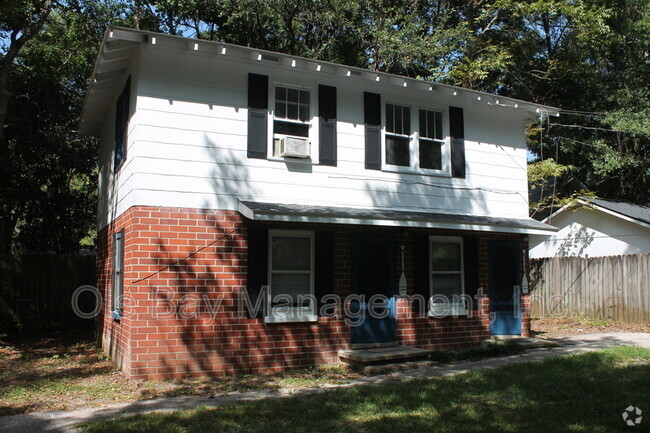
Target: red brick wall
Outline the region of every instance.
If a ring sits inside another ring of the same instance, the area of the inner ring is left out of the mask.
[[[124,229],[126,234],[130,233],[131,209],[98,233],[96,265],[97,271],[97,286],[103,298],[103,306],[97,319],[98,337],[106,353],[110,355],[119,368],[127,372],[129,371],[129,339],[131,332],[130,320],[125,320],[118,322],[111,318],[112,292],[113,246],[115,233]],[[125,254],[131,254],[130,246],[125,244]]]
[[[127,375],[136,378],[164,378],[191,375],[223,375],[250,372],[267,372],[338,361],[338,350],[350,347],[350,331],[342,317],[320,319],[314,323],[266,324],[263,318],[242,317],[238,309],[240,293],[246,290],[247,260],[247,223],[238,212],[146,207],[133,207],[100,233],[98,260],[98,286],[104,295],[104,307],[98,323],[104,349],[111,354]],[[485,299],[476,317],[439,319],[412,316],[413,310],[398,303],[398,338],[402,343],[433,348],[458,347],[489,338],[488,305]],[[400,229],[353,226],[329,226],[334,235],[334,292],[344,298],[350,291],[350,236],[353,231],[390,232],[402,237]],[[123,318],[118,322],[110,318],[112,254],[112,233],[125,229],[124,296]],[[487,241],[491,238],[521,238],[517,235],[480,234],[480,282],[487,292]],[[413,246],[408,232],[400,243],[406,244],[405,261],[409,288],[413,287]],[[317,226],[283,224],[274,226],[313,229]],[[455,235],[450,230],[431,234]],[[218,306],[216,317],[211,311]],[[398,271],[400,253],[398,245]]]
[[[489,320],[485,323],[488,312],[480,310],[471,317],[456,317],[434,318],[422,314],[420,302],[413,302],[408,298],[397,298],[397,332],[399,341],[405,344],[431,349],[452,349],[472,344],[489,338]],[[402,234],[397,246],[398,269],[400,269],[401,251],[400,245],[405,245],[404,255],[405,273],[407,281],[407,295],[412,296],[416,294],[414,277],[415,273],[414,246],[412,238],[409,234]],[[461,236],[468,233],[448,230],[426,230],[427,235],[452,236]],[[487,256],[481,255],[481,263]]]

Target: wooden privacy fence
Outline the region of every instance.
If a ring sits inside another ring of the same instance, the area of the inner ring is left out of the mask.
[[[582,313],[594,318],[615,320],[630,323],[650,323],[650,254],[640,254],[591,258],[573,257],[556,257],[531,260],[531,305],[533,317],[553,316],[558,317],[566,317]]]
[[[18,300],[37,299],[41,322],[46,323],[54,322],[61,324],[86,324],[89,320],[80,318],[74,313],[71,303],[72,295],[77,288],[83,285],[96,285],[95,255],[24,255],[20,256],[0,256],[0,324],[4,327],[16,327],[16,305]],[[95,298],[89,291],[79,297],[79,305],[82,311],[89,312],[93,310],[95,305]]]

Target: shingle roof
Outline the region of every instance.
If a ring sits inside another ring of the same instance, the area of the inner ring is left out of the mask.
[[[596,205],[609,210],[636,220],[650,225],[650,206],[646,205],[640,205],[623,202],[612,201],[601,199],[588,199],[586,200]]]

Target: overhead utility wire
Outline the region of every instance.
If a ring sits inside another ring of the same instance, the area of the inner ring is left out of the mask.
[[[641,135],[650,135],[650,133],[620,130],[611,129],[596,127],[592,127],[574,124],[570,125],[558,123],[548,123],[549,129],[554,126],[579,129],[590,130],[596,130],[608,132],[621,133]]]
[[[562,109],[559,111],[561,115],[562,114],[577,115],[581,115],[587,117],[592,117],[596,116],[601,117],[607,116],[605,112],[592,112],[588,111],[570,110],[566,110]]]

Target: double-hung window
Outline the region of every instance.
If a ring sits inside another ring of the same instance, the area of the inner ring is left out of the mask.
[[[446,237],[433,236],[429,237],[430,245],[430,284],[431,296],[430,315],[455,315],[467,313],[464,296],[464,274],[463,251],[463,242],[461,237]]]
[[[411,152],[410,148],[411,136],[411,124],[410,107],[387,103],[386,106],[386,133],[385,137],[386,145],[386,164],[396,166],[411,167]]]
[[[421,171],[434,174],[444,174],[447,167],[444,162],[445,156],[444,142],[442,127],[442,112],[425,109],[413,109],[417,117],[412,117],[412,107],[388,102],[385,106],[385,154],[384,159],[386,168],[411,171]]]
[[[419,165],[421,169],[442,170],[442,148],[444,144],[442,133],[442,113],[423,109],[419,109],[419,138],[418,143],[419,161]]]
[[[274,145],[273,156],[280,156],[280,142],[283,137],[295,137],[307,139],[307,143],[310,136],[311,124],[311,95],[308,89],[290,87],[277,85],[274,89],[274,118],[273,123]]]
[[[114,171],[117,171],[122,165],[126,157],[127,145],[127,140],[130,110],[130,86],[131,80],[129,76],[116,102],[115,123],[115,135],[114,164]]]
[[[269,230],[269,289],[268,293],[269,311],[268,322],[316,321],[316,305],[314,297],[314,288],[315,280],[314,235],[314,231]]]
[[[120,319],[122,315],[123,295],[123,283],[124,279],[123,275],[124,259],[124,229],[114,234],[113,249],[114,247],[113,264],[112,311],[113,318]]]

